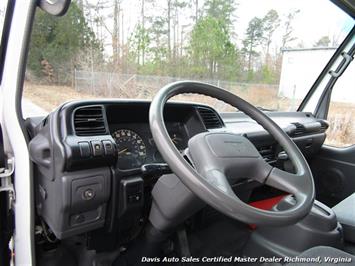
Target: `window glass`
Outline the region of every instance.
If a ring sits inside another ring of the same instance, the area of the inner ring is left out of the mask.
[[[324,0],[262,0],[213,0],[189,1],[185,0],[163,1],[157,0],[123,1],[119,0],[103,1],[73,1],[66,15],[62,17],[53,17],[38,9],[35,17],[28,61],[24,96],[27,107],[24,116],[29,116],[28,110],[35,110],[35,104],[47,113],[63,102],[74,99],[116,97],[114,98],[151,99],[160,88],[171,82],[179,80],[198,80],[220,86],[265,109],[289,111],[296,110],[311,86],[339,45],[354,25],[354,20],[342,11],[330,1]],[[182,95],[178,100],[208,103],[219,111],[235,111],[234,109],[208,97],[192,95]],[[315,11],[322,7],[322,12]]]
[[[338,80],[333,89],[328,117],[328,119],[330,126],[327,132],[327,137],[325,143],[332,146],[342,147],[346,147],[355,144],[355,86],[354,88],[355,80],[355,63],[351,63],[343,74]]]

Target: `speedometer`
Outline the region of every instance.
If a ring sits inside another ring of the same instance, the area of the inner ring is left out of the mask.
[[[126,129],[120,129],[113,132],[112,137],[114,138],[118,148],[118,167],[121,169],[130,169],[140,167],[145,162],[146,156],[146,146],[144,142],[140,136],[132,130]]]

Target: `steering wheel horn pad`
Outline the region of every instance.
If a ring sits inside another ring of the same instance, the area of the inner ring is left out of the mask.
[[[191,158],[197,171],[203,176],[210,175],[208,172],[212,170],[218,170],[226,176],[227,180],[233,179],[235,181],[240,179],[251,178],[263,183],[270,172],[272,167],[266,163],[253,144],[245,137],[230,133],[211,133],[207,132],[196,135],[189,140],[188,147]]]
[[[250,158],[256,158],[260,157],[260,155],[253,144],[251,144],[249,140],[244,137],[229,133],[211,133],[204,135],[204,139],[205,139],[212,153],[213,153],[218,157],[239,158],[237,157]]]
[[[172,170],[189,189],[201,199],[208,204],[226,215],[243,222],[264,225],[276,226],[293,224],[300,220],[308,214],[313,206],[315,191],[312,174],[307,162],[296,145],[282,129],[266,115],[257,108],[232,93],[212,85],[193,81],[184,81],[170,84],[158,91],[151,104],[149,114],[150,128],[155,142],[159,151]],[[296,169],[296,174],[286,172],[267,164],[252,143],[245,137],[231,133],[223,132],[203,132],[192,137],[188,143],[188,154],[193,166],[184,159],[171,140],[165,126],[163,114],[165,103],[172,97],[184,93],[197,93],[212,97],[225,102],[237,108],[253,119],[267,130],[288,154]],[[289,209],[280,211],[272,211],[257,209],[241,201],[232,190],[229,180],[248,178],[295,195],[296,204]]]

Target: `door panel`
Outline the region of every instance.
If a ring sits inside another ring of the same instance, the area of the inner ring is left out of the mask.
[[[317,199],[329,206],[333,206],[350,195],[355,192],[355,145],[347,148],[339,148],[323,145],[319,153],[311,163],[311,168],[314,176],[317,195]]]

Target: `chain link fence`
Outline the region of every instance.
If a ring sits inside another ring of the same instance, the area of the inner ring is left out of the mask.
[[[85,93],[99,97],[137,98],[149,99],[153,97],[158,90],[169,83],[181,80],[181,78],[161,76],[140,75],[132,74],[121,74],[105,72],[99,72],[81,71],[75,70],[74,77],[74,85],[77,92]],[[254,96],[262,91],[265,93],[265,89],[271,97],[277,97],[278,85],[241,83],[215,80],[200,80],[200,81],[218,86],[226,89],[238,94],[249,94],[249,92],[253,92]]]

